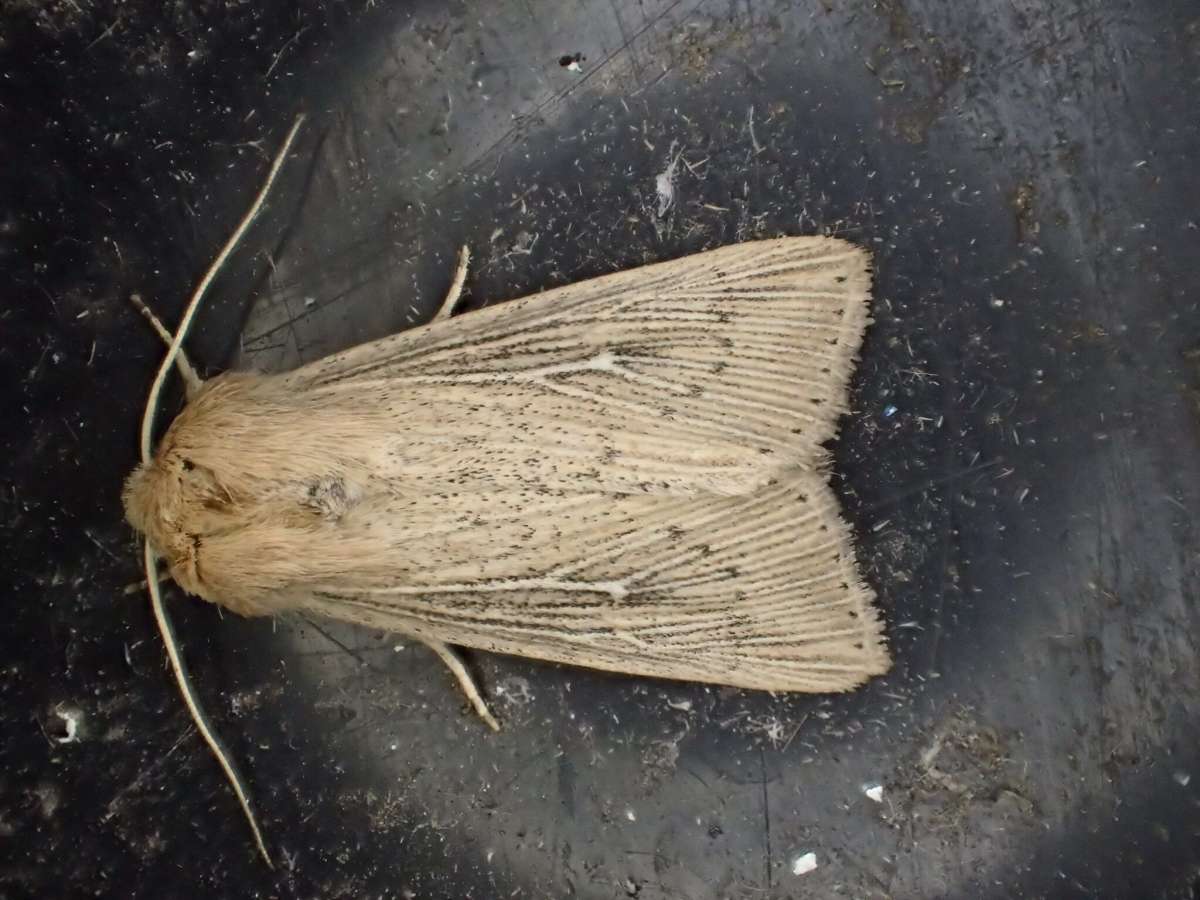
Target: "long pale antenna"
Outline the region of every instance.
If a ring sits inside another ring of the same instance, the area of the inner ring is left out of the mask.
[[[198,730],[220,765],[235,793],[251,829],[259,852],[269,867],[273,865],[242,778],[195,697],[161,594],[154,552],[148,540],[144,544],[144,566],[153,610],[181,695]],[[167,376],[180,351],[184,340],[207,289],[258,214],[276,179],[304,118],[302,113],[295,120],[275,157],[265,180],[254,201],[195,289],[149,391],[141,423],[140,442],[142,463],[149,464],[152,456],[151,440],[161,392]]]

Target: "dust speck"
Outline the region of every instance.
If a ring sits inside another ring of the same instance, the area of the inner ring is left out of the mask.
[[[799,876],[807,874],[815,870],[818,865],[816,854],[812,852],[807,852],[796,856],[793,860],[791,868],[793,875]]]

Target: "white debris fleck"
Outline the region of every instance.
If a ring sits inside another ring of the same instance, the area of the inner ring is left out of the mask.
[[[578,61],[573,60],[566,66],[566,70],[577,73],[582,71],[581,67]]]
[[[630,807],[625,808],[625,816],[628,821],[633,822],[637,822],[637,816],[635,811]]]
[[[883,799],[884,789],[882,785],[878,783],[872,783],[864,786],[863,792],[867,798],[876,803],[882,803]]]
[[[667,700],[667,705],[670,709],[686,712],[690,712],[692,709],[692,700],[686,700],[674,701]]]
[[[401,644],[402,643],[398,643],[393,646],[392,651],[397,653],[401,652],[405,649],[405,645]]]
[[[1184,771],[1176,771],[1173,776],[1174,780],[1182,787],[1186,787],[1189,785],[1191,777],[1189,772]]]
[[[494,849],[488,849],[486,853],[486,862],[491,863],[494,857],[495,853]]]
[[[941,751],[942,747],[942,739],[940,735],[934,738],[934,742],[922,752],[920,759],[922,768],[928,770],[932,765],[934,761]]]
[[[534,698],[530,683],[525,679],[518,676],[513,676],[502,681],[495,688],[496,695],[505,700],[508,704],[516,706],[524,706],[529,704]]]
[[[81,714],[76,710],[72,709],[56,708],[55,713],[58,718],[64,722],[65,734],[60,737],[55,737],[56,742],[63,744],[68,744],[73,743],[77,740],[78,730]]]
[[[40,811],[44,818],[50,819],[60,806],[62,801],[61,792],[55,784],[43,783],[36,788],[32,793],[37,798]]]
[[[655,184],[658,201],[657,215],[660,219],[671,209],[675,201],[675,180],[677,167],[682,151],[676,151],[678,141],[673,141],[669,151],[670,161],[666,168],[656,176]]]
[[[816,854],[812,852],[808,852],[797,856],[792,860],[792,873],[797,876],[805,875],[816,869],[818,865]]]

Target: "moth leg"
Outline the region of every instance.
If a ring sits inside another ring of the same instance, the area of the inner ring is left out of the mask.
[[[128,596],[146,590],[148,586],[148,580],[144,578],[140,580],[125,585],[122,591],[123,595]],[[168,570],[164,569],[158,571],[157,576],[160,582],[164,584],[168,584],[173,581],[173,578]]]
[[[176,357],[176,363],[185,385],[186,396],[190,399],[195,395],[202,385],[203,381],[192,366],[185,353],[181,348]],[[154,313],[142,300],[139,294],[130,294],[130,301],[135,307],[147,320],[169,349],[173,340],[173,336],[164,326]]]
[[[476,712],[492,730],[499,731],[500,727],[488,708],[476,685],[474,680],[459,657],[450,646],[442,642],[422,637],[421,641],[437,654],[453,673]]]
[[[467,273],[470,258],[468,247],[464,245],[460,250],[457,267],[449,290],[433,320],[436,321],[450,316],[461,294]]]

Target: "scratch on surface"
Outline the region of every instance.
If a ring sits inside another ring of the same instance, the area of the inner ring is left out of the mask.
[[[754,106],[750,105],[748,111],[748,130],[755,156],[759,154],[765,149],[759,142],[756,136],[754,125]]]
[[[299,616],[310,626],[327,640],[336,646],[343,652],[357,661],[360,666],[370,668],[370,664],[361,654],[338,639],[306,615]]]
[[[285,330],[290,331],[294,343],[299,342],[294,330],[297,323],[308,319],[314,314],[336,303],[345,297],[371,284],[376,278],[372,275],[349,284],[347,287],[330,297],[306,306],[304,311],[292,317],[282,291],[276,284],[273,288],[280,302],[284,305],[287,316],[284,321],[267,327],[253,336],[245,338],[246,343],[252,344]]]
[[[634,77],[639,89],[644,84],[643,68],[640,60],[632,45],[632,40],[628,34],[616,0],[609,0],[609,4],[612,10],[615,21],[622,40],[622,48],[628,48],[630,58],[634,71]]]
[[[921,493],[936,487],[943,486],[972,475],[998,467],[1004,461],[998,458],[983,463],[973,464],[959,470],[946,473],[941,476],[922,478],[912,485],[902,490],[864,507],[865,512],[875,512],[897,504],[915,494]]]
[[[263,77],[264,80],[269,79],[288,47],[292,44],[307,30],[307,26],[303,26],[287,41],[283,45],[275,55],[273,60]]]
[[[121,808],[125,796],[130,792],[138,789],[150,779],[170,758],[188,737],[192,735],[195,729],[189,725],[167,752],[141,771],[135,779],[115,794],[107,806],[105,814],[101,818],[101,823],[105,824],[112,819]]]
[[[531,112],[521,117],[520,122],[535,119],[544,111],[559,103],[602,71],[614,60],[629,49],[643,34],[658,24],[682,4],[683,0],[674,0],[667,8],[632,34],[622,45],[607,55],[595,66],[567,87],[537,104]],[[463,168],[469,172],[473,171],[498,148],[504,145],[520,132],[523,126],[519,122],[507,131],[482,151]],[[689,14],[706,1],[701,0],[689,10]]]

